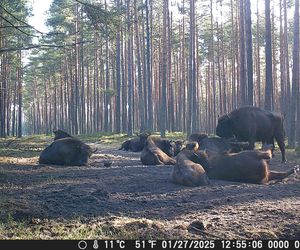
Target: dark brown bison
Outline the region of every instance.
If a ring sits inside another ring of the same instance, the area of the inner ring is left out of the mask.
[[[171,157],[175,154],[173,153],[174,147],[170,140],[149,136],[146,141],[140,157],[141,161],[144,165],[175,165],[176,161]]]
[[[186,147],[185,142],[186,144],[185,140],[175,140],[173,143],[172,141],[173,145],[174,156],[176,156]]]
[[[270,171],[269,166],[269,161],[272,157],[272,145],[270,145],[268,149],[264,151],[248,150],[243,151],[238,153],[224,154],[212,154],[208,156],[209,168],[207,168],[207,174],[210,179],[217,179],[229,181],[243,182],[248,183],[261,184],[265,184],[272,180],[281,180],[285,178],[296,171],[293,169],[286,172],[282,172]]]
[[[95,152],[92,148],[84,143],[78,139],[73,137],[64,137],[66,138],[57,139],[53,142],[41,152],[39,159],[39,164],[67,165],[73,166],[77,166],[86,165],[91,154]]]
[[[222,154],[225,153],[234,153],[239,152],[250,145],[249,144],[248,142],[240,142],[233,138],[234,139],[226,139],[218,137],[208,137],[206,134],[202,133],[193,133],[189,138],[190,141],[197,141],[201,150],[205,150],[209,152],[218,153]]]
[[[120,146],[119,150],[123,150],[137,152],[143,151],[142,150],[144,146],[145,142],[150,134],[148,133],[142,133],[137,136],[137,137],[127,140],[126,141],[122,143],[121,148]]]
[[[208,138],[208,135],[205,133],[194,133],[190,135],[188,139],[190,140],[188,141],[195,141],[199,143],[201,143],[199,142],[206,138]]]
[[[234,140],[227,140],[222,138],[216,137],[208,137],[210,138],[205,138],[199,143],[201,151],[202,150],[204,150],[216,153],[221,153],[219,154],[228,153],[236,153],[241,151],[245,148],[249,146],[249,142],[239,142],[233,139]]]
[[[257,107],[249,106],[244,106],[234,110],[228,114],[224,115],[218,119],[218,123],[216,129],[216,134],[223,138],[230,138],[235,136],[237,140],[242,141],[249,141],[249,149],[254,149],[255,141],[260,141],[264,144],[272,144],[274,148],[274,138],[275,138],[281,151],[282,155],[282,162],[286,161],[285,154],[285,147],[284,140],[285,134],[283,124],[283,116],[277,113],[263,110]]]
[[[71,135],[66,132],[62,130],[59,129],[54,131],[53,132],[55,136],[54,139],[55,140],[68,137],[72,137]]]
[[[197,142],[189,142],[186,146],[176,157],[176,163],[174,167],[171,175],[171,179],[173,183],[187,186],[198,186],[207,185],[210,183],[204,167],[206,167],[209,165],[207,161],[207,156],[204,151],[199,150],[198,147],[199,147]]]

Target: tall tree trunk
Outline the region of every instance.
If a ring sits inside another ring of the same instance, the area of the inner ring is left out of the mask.
[[[81,41],[80,49],[81,55],[80,53],[81,58],[80,62],[81,70],[81,111],[80,127],[81,125],[81,133],[85,134],[87,132],[86,123],[86,109],[85,90],[85,63],[84,50],[84,46],[83,39],[84,41],[83,22],[83,11],[81,8],[81,12],[80,16],[81,20],[80,35],[80,43]]]
[[[120,27],[117,28],[116,43],[116,81],[117,87],[116,106],[116,112],[115,116],[116,120],[116,133],[120,133],[121,131],[121,54],[120,35]],[[120,11],[120,0],[117,0],[116,2],[118,11]]]
[[[136,0],[134,0],[134,15],[135,15],[134,20],[135,26],[134,24],[135,33],[136,51],[137,63],[138,79],[138,83],[139,103],[139,107],[138,112],[139,110],[140,126],[140,132],[145,131],[145,124],[144,107],[143,88],[142,74],[141,61],[141,53],[140,48],[139,31],[138,26],[139,22],[138,20],[137,5]]]
[[[246,0],[240,0],[240,99],[239,104],[241,105],[245,105],[246,103],[246,89],[247,85],[246,80],[245,58],[245,28],[244,30],[245,25],[244,20],[245,22],[244,13],[244,1]]]
[[[196,85],[195,79],[196,81],[195,49],[195,2],[194,0],[190,0],[190,33],[189,42],[190,40],[189,49],[189,72],[188,97],[189,109],[188,111],[187,136],[194,132],[195,128],[195,104],[194,97],[196,94],[195,84]]]
[[[265,36],[266,43],[265,47],[266,67],[266,76],[265,97],[265,109],[268,110],[273,110],[273,101],[272,97],[273,89],[272,68],[272,42],[271,29],[270,8],[270,0],[265,0],[265,22],[266,38]]]
[[[78,22],[79,17],[78,8],[78,3],[76,3],[75,8],[75,14],[76,18],[75,25],[75,48],[74,50],[75,56],[74,81],[75,79],[74,84],[75,84],[74,89],[75,96],[74,101],[74,108],[73,113],[74,111],[73,124],[74,134],[78,134],[79,132],[78,122],[78,118],[79,94],[79,55],[78,36],[78,32],[79,28],[78,26],[79,20]],[[70,76],[72,77],[72,73]],[[70,67],[72,67],[71,64]]]
[[[261,72],[260,65],[260,36],[259,32],[260,28],[259,10],[259,6],[258,1],[260,0],[257,0],[257,84],[258,106],[260,107],[262,106],[261,97]]]
[[[148,130],[149,132],[153,131],[153,111],[152,92],[152,61],[151,57],[152,53],[151,46],[151,39],[152,35],[150,31],[149,9],[150,4],[152,7],[152,0],[145,0],[146,10],[146,48],[147,68],[147,76],[148,96]],[[152,15],[151,17],[151,21],[152,19]]]
[[[168,0],[164,0],[163,7],[163,47],[161,63],[162,67],[162,72],[161,93],[161,110],[159,111],[160,115],[160,131],[161,137],[165,137],[166,135],[166,124],[167,104],[167,67],[166,63],[167,59],[167,26],[168,10],[169,12],[168,5]]]
[[[287,5],[286,1],[288,0],[283,0],[284,10],[284,45],[285,59],[284,57],[285,62],[286,82],[286,103],[285,108],[286,120],[285,118],[286,123],[285,126],[287,130],[287,134],[290,141],[290,134],[291,133],[290,129],[291,113],[291,91],[290,80],[289,54],[288,34],[288,30],[287,25],[288,25],[287,14]],[[289,141],[289,146],[290,144],[290,142]]]
[[[211,34],[210,57],[211,67],[212,93],[213,98],[212,103],[213,106],[212,111],[213,111],[211,116],[212,121],[211,126],[211,131],[215,131],[214,130],[216,126],[216,89],[215,70],[215,63],[214,44],[214,31],[213,12],[213,0],[211,0],[210,3],[210,16]]]
[[[236,47],[235,30],[234,15],[234,11],[233,0],[231,0],[231,40],[232,40],[231,47],[230,52],[231,50],[231,62],[232,68],[231,72],[232,78],[232,93],[231,91],[232,99],[232,104],[231,109],[233,109],[235,108],[237,104],[236,95],[236,89],[237,85],[236,80],[236,65],[235,67],[236,62],[235,57],[236,51]]]
[[[130,0],[127,0],[127,34],[128,38],[127,41],[128,45],[127,50],[127,68],[128,72],[127,72],[128,92],[128,135],[133,135],[133,103],[132,105],[133,99],[133,91],[132,72],[132,59],[131,54],[132,56],[131,49],[132,51],[131,25],[130,18],[131,14],[130,7]]]
[[[227,113],[227,84],[225,68],[225,59],[224,42],[224,32],[223,23],[221,23],[220,31],[221,35],[221,41],[222,59],[222,101],[223,113]],[[223,2],[222,0],[220,1],[221,9],[221,19],[223,19]]]
[[[105,74],[105,86],[104,105],[104,130],[105,132],[109,132],[110,130],[110,124],[109,115],[111,107],[110,102],[110,76],[109,71],[110,73],[109,66],[109,41],[108,26],[106,23],[105,31],[106,35],[105,48],[106,59]],[[107,1],[105,0],[105,10],[107,10]]]
[[[293,49],[293,58],[292,79],[292,90],[291,111],[291,121],[290,123],[291,127],[290,132],[291,130],[291,134],[289,142],[289,146],[291,147],[295,147],[296,141],[296,129],[297,131],[298,133],[299,131],[298,127],[297,130],[296,128],[296,124],[299,125],[300,120],[298,115],[300,114],[299,108],[300,110],[299,103],[299,67],[299,0],[295,0],[294,24],[294,28]],[[299,136],[297,132],[297,139],[299,140],[298,136]]]
[[[245,0],[245,29],[246,41],[247,61],[247,88],[248,92],[247,97],[247,102],[249,105],[253,105],[253,57],[252,38],[252,30],[251,25],[252,27],[251,14],[251,5],[250,0]]]
[[[22,117],[23,99],[23,94],[22,77],[22,60],[21,51],[19,51],[18,54],[18,62],[19,66],[17,70],[18,70],[18,80],[17,78],[18,84],[18,130],[17,135],[19,138],[22,137]]]

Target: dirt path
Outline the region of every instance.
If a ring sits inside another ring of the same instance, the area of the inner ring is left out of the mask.
[[[192,188],[176,185],[170,182],[170,176],[173,166],[142,166],[139,160],[140,153],[125,152],[117,150],[113,147],[99,150],[90,160],[90,167],[82,167],[40,166],[33,162],[38,158],[29,159],[27,164],[0,164],[0,196],[2,200],[0,215],[5,216],[8,212],[17,220],[37,218],[42,219],[70,219],[78,217],[91,221],[96,219],[116,227],[133,227],[141,232],[140,236],[147,235],[151,231],[160,236],[171,238],[239,238],[244,239],[260,238],[277,238],[300,239],[300,177],[295,174],[279,183],[271,183],[267,185],[259,185],[219,181],[212,181],[210,186]],[[278,164],[279,157],[271,160],[271,169],[284,170],[297,164],[294,160],[285,165]],[[112,167],[103,167],[103,159],[112,159]]]

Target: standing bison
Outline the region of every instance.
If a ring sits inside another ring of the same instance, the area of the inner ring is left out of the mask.
[[[222,116],[218,119],[218,123],[216,129],[216,134],[223,138],[231,138],[235,136],[239,141],[249,141],[249,149],[254,149],[255,141],[260,141],[264,144],[272,144],[274,147],[274,138],[275,138],[281,151],[282,157],[282,161],[285,162],[286,161],[285,154],[285,149],[284,138],[285,136],[283,124],[283,116],[277,113],[263,110],[257,107],[249,106],[244,106],[234,110],[228,114]]]

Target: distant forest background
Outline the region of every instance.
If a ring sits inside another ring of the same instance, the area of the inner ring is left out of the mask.
[[[0,137],[34,134],[51,133],[53,129],[63,129],[73,134],[88,134],[100,132],[126,133],[130,135],[140,131],[159,131],[163,137],[166,132],[183,131],[188,135],[193,132],[204,132],[214,134],[218,116],[246,104],[281,113],[285,118],[285,127],[289,147],[295,147],[300,138],[299,55],[299,0],[180,0],[176,1],[160,0],[53,0],[48,13],[47,24],[49,32],[43,33],[28,24],[28,18],[31,14],[29,2],[22,0],[1,0],[0,8]]]

